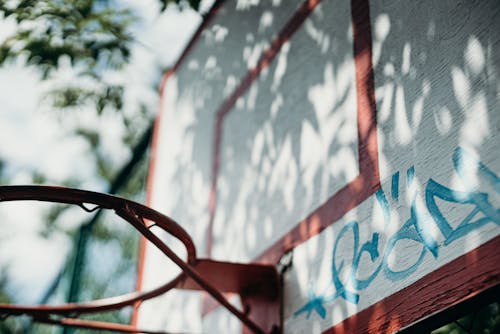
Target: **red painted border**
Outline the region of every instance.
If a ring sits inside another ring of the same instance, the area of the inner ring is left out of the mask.
[[[372,48],[371,29],[368,3],[364,0],[352,0],[351,5],[354,41],[354,52],[356,75],[358,139],[358,158],[360,175],[336,193],[258,257],[256,261],[270,263],[277,263],[284,254],[303,242],[314,236],[339,219],[374,193],[379,187],[378,147],[376,129],[376,108],[374,86],[374,78],[372,64]],[[209,203],[210,216],[207,234],[207,255],[210,256],[213,240],[213,223],[217,204],[217,181],[220,162],[220,149],[222,138],[222,126],[224,118],[231,110],[239,97],[244,94],[251,84],[270,63],[278,53],[282,46],[298,29],[320,1],[306,1],[282,29],[269,48],[262,56],[255,68],[251,69],[243,79],[238,87],[220,107],[216,117],[212,174],[212,182]]]
[[[154,178],[156,167],[156,158],[158,150],[159,130],[161,126],[164,90],[166,83],[172,74],[175,73],[184,61],[200,37],[203,32],[217,13],[225,0],[217,0],[206,15],[204,16],[203,20],[172,69],[166,72],[163,76],[159,87],[160,99],[160,103],[157,115],[155,120],[151,147],[146,190],[146,205],[151,206],[152,202]],[[147,254],[147,240],[142,236],[140,240],[138,259],[137,270],[136,291],[142,291],[145,261]],[[138,316],[139,308],[141,303],[139,302],[134,305],[131,321],[131,325],[137,327]]]
[[[212,181],[209,202],[209,221],[207,229],[206,257],[210,257],[213,243],[213,226],[217,202],[217,184],[220,161],[220,151],[222,139],[222,127],[225,116],[230,113],[236,102],[248,89],[251,85],[259,76],[261,72],[269,66],[284,45],[299,28],[321,0],[306,0],[298,9],[277,35],[272,41],[270,46],[261,56],[256,66],[249,70],[238,86],[228,98],[223,103],[216,112],[214,135],[212,169]]]
[[[259,76],[262,71],[267,68],[278,54],[282,47],[293,35],[297,31],[307,18],[322,0],[305,0],[272,41],[270,47],[262,54],[255,67],[251,68],[243,78],[238,86],[228,98],[223,103],[216,112],[216,116],[214,134],[212,169],[212,181],[209,200],[209,222],[207,227],[206,252],[206,256],[210,258],[213,242],[213,226],[217,204],[217,184],[220,162],[220,151],[222,139],[224,118],[229,114],[239,98],[246,92],[251,85]],[[217,308],[219,305],[215,300],[207,296],[203,301],[203,305],[202,316],[204,316]],[[278,259],[285,253],[281,253],[275,257]],[[232,294],[225,294],[228,299],[232,297]],[[273,262],[271,261],[259,261],[262,262]]]
[[[393,332],[413,323],[425,316],[453,306],[498,283],[499,279],[500,246],[498,237],[492,241],[436,270],[410,286],[345,320],[323,333],[344,333]],[[380,187],[379,180],[378,151],[376,129],[376,111],[372,62],[372,48],[369,6],[368,0],[351,0],[351,6],[354,40],[354,50],[356,73],[358,137],[359,175],[320,206],[282,238],[258,257],[257,261],[276,263],[282,255],[318,233],[342,217],[346,212],[355,207],[370,196]],[[207,239],[207,252],[210,253],[212,241],[212,229],[217,199],[216,192],[220,158],[220,147],[222,139],[222,127],[225,116],[230,112],[238,98],[243,95],[253,82],[275,57],[283,45],[298,29],[320,0],[307,0],[280,32],[267,51],[263,54],[256,67],[250,70],[233,93],[221,106],[216,114],[212,172],[212,182],[209,202],[210,218]],[[177,70],[207,24],[202,25],[173,69]],[[407,296],[420,296],[413,300]],[[154,170],[153,156],[151,170]],[[436,289],[441,291],[436,296]],[[387,314],[391,314],[391,318],[387,318]],[[436,304],[436,298],[441,301]]]
[[[151,146],[147,180],[146,183],[146,204],[149,208],[152,204],[153,188],[154,177],[156,169],[156,157],[159,140],[159,131],[161,124],[161,112],[163,104],[162,89],[160,92],[160,101],[158,114],[154,122],[154,126]],[[136,291],[141,291],[143,285],[144,273],[147,245],[148,241],[145,237],[141,236],[139,247],[138,263],[137,270]],[[141,302],[134,303],[134,306],[131,321],[131,325],[137,328],[138,314]],[[161,83],[161,87],[164,85],[171,72],[167,72],[164,76]]]
[[[186,58],[192,50],[195,44],[196,44],[204,30],[205,30],[212,20],[217,14],[222,5],[226,0],[216,0],[210,9],[204,17],[202,22],[189,42],[183,51],[181,55],[174,66],[169,72],[174,74],[184,62]]]
[[[353,30],[353,51],[355,63],[355,71],[357,102],[358,152],[359,175],[327,200],[270,247],[257,257],[256,262],[276,264],[285,253],[316,235],[345,215],[349,210],[353,209],[379,189],[380,185],[378,154],[374,76],[372,64],[372,42],[368,0],[351,0],[351,7]],[[250,70],[239,86],[217,112],[215,133],[213,169],[210,203],[210,221],[208,233],[207,251],[210,251],[212,234],[211,234],[216,205],[216,191],[222,133],[222,125],[224,117],[229,113],[237,100],[257,77],[261,70],[268,66],[281,47],[301,25],[319,2],[306,1],[282,30],[268,51],[264,54],[256,67]],[[204,315],[218,306],[214,303],[207,303],[204,308]]]
[[[372,195],[380,186],[378,154],[375,93],[374,86],[374,76],[372,64],[372,43],[370,17],[368,0],[351,0],[351,7],[353,34],[357,104],[358,144],[358,152],[359,174],[356,178],[341,189],[315,210],[306,218],[297,224],[292,230],[264,252],[256,259],[260,262],[277,263],[284,254],[310,238],[316,235],[339,219],[352,209]]]
[[[423,318],[452,307],[477,295],[484,291],[500,284],[500,237],[496,237],[472,251],[456,259],[427,275],[413,284],[403,289],[323,332],[323,334],[338,334],[347,333],[351,334],[372,333],[393,333]]]

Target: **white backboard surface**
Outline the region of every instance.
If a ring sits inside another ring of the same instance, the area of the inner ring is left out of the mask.
[[[225,261],[277,263],[285,253],[293,253],[291,267],[284,273],[283,322],[284,333],[373,332],[394,332],[489,287],[498,284],[500,256],[500,136],[499,79],[500,73],[498,2],[361,0],[343,1],[260,1],[218,1],[173,71],[165,76],[160,114],[157,122],[149,186],[150,206],[178,221],[192,236],[201,255]],[[201,317],[203,300],[199,293],[176,292],[142,304],[138,312],[139,328],[217,333],[241,333],[241,323],[220,307]],[[151,246],[146,245],[141,290],[157,286],[175,274],[174,268]]]

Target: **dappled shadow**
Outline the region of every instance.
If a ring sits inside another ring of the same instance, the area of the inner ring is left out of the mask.
[[[240,260],[252,260],[333,194],[358,175],[357,151],[355,71],[352,53],[352,41],[344,34],[326,33],[335,30],[334,25],[344,26],[341,31],[347,31],[350,23],[349,8],[336,8],[336,14],[333,18],[327,15],[332,9],[323,7],[315,10],[304,26],[285,43],[277,57],[236,103],[235,107],[223,119],[220,161],[217,183],[217,206],[214,228],[214,256]]]
[[[325,2],[314,8],[304,23],[293,16],[297,3],[273,1],[256,5],[243,1],[224,3],[176,71],[166,80],[153,189],[153,205],[181,223],[193,237],[199,249],[205,249],[207,232],[214,238],[208,248],[216,259],[248,262],[264,254],[296,227],[303,239],[289,242],[294,248],[294,265],[285,275],[284,317],[286,332],[320,332],[333,326],[363,332],[362,321],[388,313],[379,328],[396,330],[416,319],[400,317],[403,307],[394,302],[373,305],[498,235],[499,190],[496,182],[500,172],[498,150],[500,123],[498,111],[499,40],[498,5],[496,1],[442,1],[436,2],[376,1]],[[205,322],[220,329],[234,324],[215,310]],[[458,225],[480,213],[478,225],[460,230]],[[370,22],[353,26],[352,17],[367,15],[370,10]],[[341,321],[365,308],[367,316],[360,320]],[[376,125],[370,118],[373,93],[376,101]],[[373,70],[359,59],[372,52]],[[480,211],[474,193],[489,199]],[[272,250],[279,256],[289,249],[281,244]],[[271,39],[282,28],[283,38]],[[454,291],[447,290],[451,297],[444,304],[453,302]],[[365,39],[355,47],[354,37]]]

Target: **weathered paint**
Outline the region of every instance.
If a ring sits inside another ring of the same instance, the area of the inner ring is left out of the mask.
[[[500,163],[498,151],[500,125],[498,80],[500,64],[498,53],[500,23],[494,18],[500,7],[496,1],[418,2],[387,0],[354,0],[350,1],[252,1],[218,2],[214,11],[163,86],[161,118],[157,131],[156,166],[150,177],[151,205],[182,223],[199,246],[218,259],[241,261],[255,260],[276,263],[285,252],[293,251],[293,264],[284,276],[284,333],[338,333],[393,332],[500,283],[500,213]],[[174,304],[162,299],[141,308],[140,319],[154,327],[237,333],[241,325],[218,308],[200,320],[201,304],[199,296],[181,299],[173,295]],[[164,281],[168,265],[160,262],[151,248],[145,260],[144,286],[154,285],[155,280]],[[177,327],[168,327],[166,312],[173,314]]]

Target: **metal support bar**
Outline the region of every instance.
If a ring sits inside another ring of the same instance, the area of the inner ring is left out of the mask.
[[[131,214],[127,207],[122,210],[116,210],[117,214],[128,221],[159,249],[177,265],[181,268],[184,273],[205,291],[207,292],[230,312],[234,315],[254,333],[259,334],[271,333],[266,331],[258,325],[244,313],[235,307],[225,298],[221,292],[227,292],[229,291],[219,290],[209,281],[203,278],[195,267],[185,262],[181,259],[153,233],[146,226],[141,219]],[[230,276],[224,270],[217,273],[219,277],[218,281],[223,284],[219,287],[223,288],[225,284],[232,285],[237,284],[240,277],[237,270],[232,271],[237,275]],[[223,267],[227,269],[231,267],[231,263],[225,263],[212,261],[212,265],[218,265],[220,269]],[[211,269],[206,261],[208,272],[215,273],[215,270]],[[243,295],[251,295],[248,291],[238,291]],[[278,277],[277,271],[273,268],[276,279]],[[277,325],[275,324],[272,330],[276,331]],[[279,287],[279,284],[273,284],[275,287]],[[258,268],[259,265],[254,265],[254,268]],[[189,288],[189,283],[185,286]],[[276,291],[276,288],[272,290]]]

